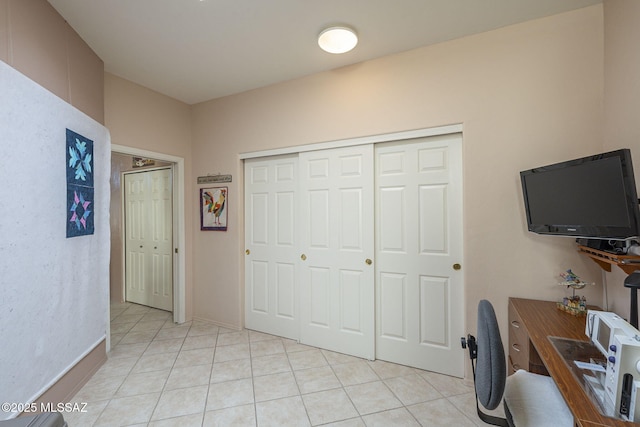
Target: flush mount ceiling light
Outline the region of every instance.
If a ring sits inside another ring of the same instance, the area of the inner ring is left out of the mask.
[[[335,27],[331,27],[326,29],[321,32],[318,38],[318,43],[321,48],[327,52],[337,54],[348,52],[356,46],[358,39],[355,31],[350,28],[342,26],[337,26]]]

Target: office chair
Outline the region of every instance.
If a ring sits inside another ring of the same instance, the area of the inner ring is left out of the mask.
[[[551,377],[535,374],[520,369],[508,378],[504,350],[493,306],[486,300],[481,300],[478,306],[477,339],[469,334],[466,340],[462,339],[463,348],[468,347],[473,371],[476,396],[477,413],[481,420],[489,424],[506,427],[574,427],[573,417]],[[496,409],[502,400],[506,418],[489,415],[481,411],[480,404],[488,410]]]

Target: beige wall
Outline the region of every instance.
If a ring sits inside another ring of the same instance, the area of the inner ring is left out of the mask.
[[[194,191],[191,167],[191,106],[108,73],[105,73],[105,124],[110,131],[112,144],[136,148],[183,158],[185,166],[185,198],[190,201],[185,206],[186,249],[185,247],[186,271],[185,295],[186,303],[185,319],[190,320],[192,316],[193,284],[192,247],[193,230],[197,226],[193,219],[196,210],[190,200],[190,196]],[[112,240],[111,267],[112,287],[121,287],[122,267],[120,262],[122,243],[121,238],[122,222],[121,215],[117,214],[112,220]],[[119,198],[119,186],[112,186],[112,197]],[[115,290],[111,300],[118,300],[122,296]]]
[[[467,330],[475,331],[475,306],[481,297],[494,301],[502,328],[506,331],[507,297],[514,296],[553,300],[562,297],[566,290],[556,285],[559,273],[570,268],[590,281],[601,278],[597,265],[577,254],[573,240],[527,233],[518,171],[602,151],[603,55],[603,7],[595,6],[411,51],[193,106],[193,178],[210,173],[234,174],[229,188],[229,229],[226,233],[197,231],[197,210],[192,211],[194,227],[193,250],[194,316],[238,327],[243,324],[243,255],[242,166],[238,153],[457,123],[464,124],[464,227],[466,299]],[[601,289],[595,288],[584,291],[591,302],[601,303]],[[199,198],[194,190],[186,202],[195,208]]]
[[[638,48],[638,40],[640,40],[640,2],[633,0],[604,0],[604,23],[605,27],[604,44],[605,59],[604,70],[604,149],[608,151],[620,148],[630,148],[635,164],[636,185],[640,189],[640,125],[638,118],[640,110],[640,52]],[[630,298],[629,290],[623,287],[623,283],[626,275],[615,266],[611,273],[606,273],[606,277],[610,310],[627,317],[629,312]]]
[[[46,0],[0,0],[0,59],[94,119],[100,123],[104,123],[104,104],[103,89],[104,67],[103,61],[99,58]]]

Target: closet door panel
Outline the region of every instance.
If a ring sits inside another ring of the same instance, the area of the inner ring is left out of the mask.
[[[360,146],[300,153],[300,244],[301,254],[299,282],[301,295],[300,303],[301,343],[370,359],[374,357],[374,326],[373,209],[373,145]]]
[[[377,289],[376,312],[377,317],[376,356],[380,359],[459,377],[464,376],[464,353],[459,344],[459,337],[464,335],[464,295],[462,266],[462,139],[460,133],[409,141],[376,145],[376,285]]]
[[[299,252],[297,244],[297,155],[245,160],[245,326],[250,329],[298,340],[299,332],[297,270]]]

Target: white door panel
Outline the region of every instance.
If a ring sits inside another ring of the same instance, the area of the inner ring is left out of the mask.
[[[125,274],[126,300],[146,305],[148,304],[147,289],[147,273],[148,251],[145,247],[145,204],[147,187],[144,175],[136,174],[127,174],[124,179],[125,185],[125,221],[126,247]]]
[[[427,138],[413,142],[380,144],[376,146],[376,256],[377,298],[376,302],[377,324],[376,356],[381,359],[460,377],[464,376],[464,354],[459,345],[459,337],[463,335],[463,272],[453,269],[453,264],[462,263],[462,193],[461,134]]]
[[[173,310],[173,257],[172,182],[171,169],[160,169],[150,171],[125,174],[125,250],[126,254],[125,267],[125,293],[127,301],[133,302],[169,311]]]
[[[381,272],[379,276],[377,287],[379,290],[379,299],[385,303],[380,305],[378,315],[380,322],[378,326],[379,335],[391,340],[407,340],[407,322],[404,317],[407,312],[406,306],[407,300],[407,275],[399,273],[391,273]]]
[[[419,250],[421,254],[437,253],[446,254],[448,251],[448,242],[446,218],[447,198],[446,190],[447,190],[446,184],[439,184],[437,185],[424,185],[420,186],[418,191],[419,209],[418,213],[420,230],[419,234],[420,238],[420,245]]]
[[[276,290],[276,316],[290,321],[294,321],[297,310],[297,300],[296,283],[295,281],[296,267],[295,263],[288,263],[280,262],[276,264],[275,276]]]
[[[300,249],[303,255],[300,265],[300,291],[301,343],[307,344],[373,360],[375,331],[374,320],[374,267],[364,262],[373,257],[373,145],[353,147],[300,153],[300,217],[302,222],[300,229]]]
[[[297,276],[297,261],[299,254],[296,238],[297,182],[297,155],[245,160],[245,248],[247,252],[245,259],[245,324],[247,328],[298,340],[299,334],[298,301],[299,295],[296,284]]]
[[[152,261],[152,299],[151,306],[171,311],[173,304],[172,296],[173,286],[173,257],[172,200],[172,182],[170,169],[149,172],[151,183],[151,203],[152,207],[151,224],[152,234],[151,239]]]

